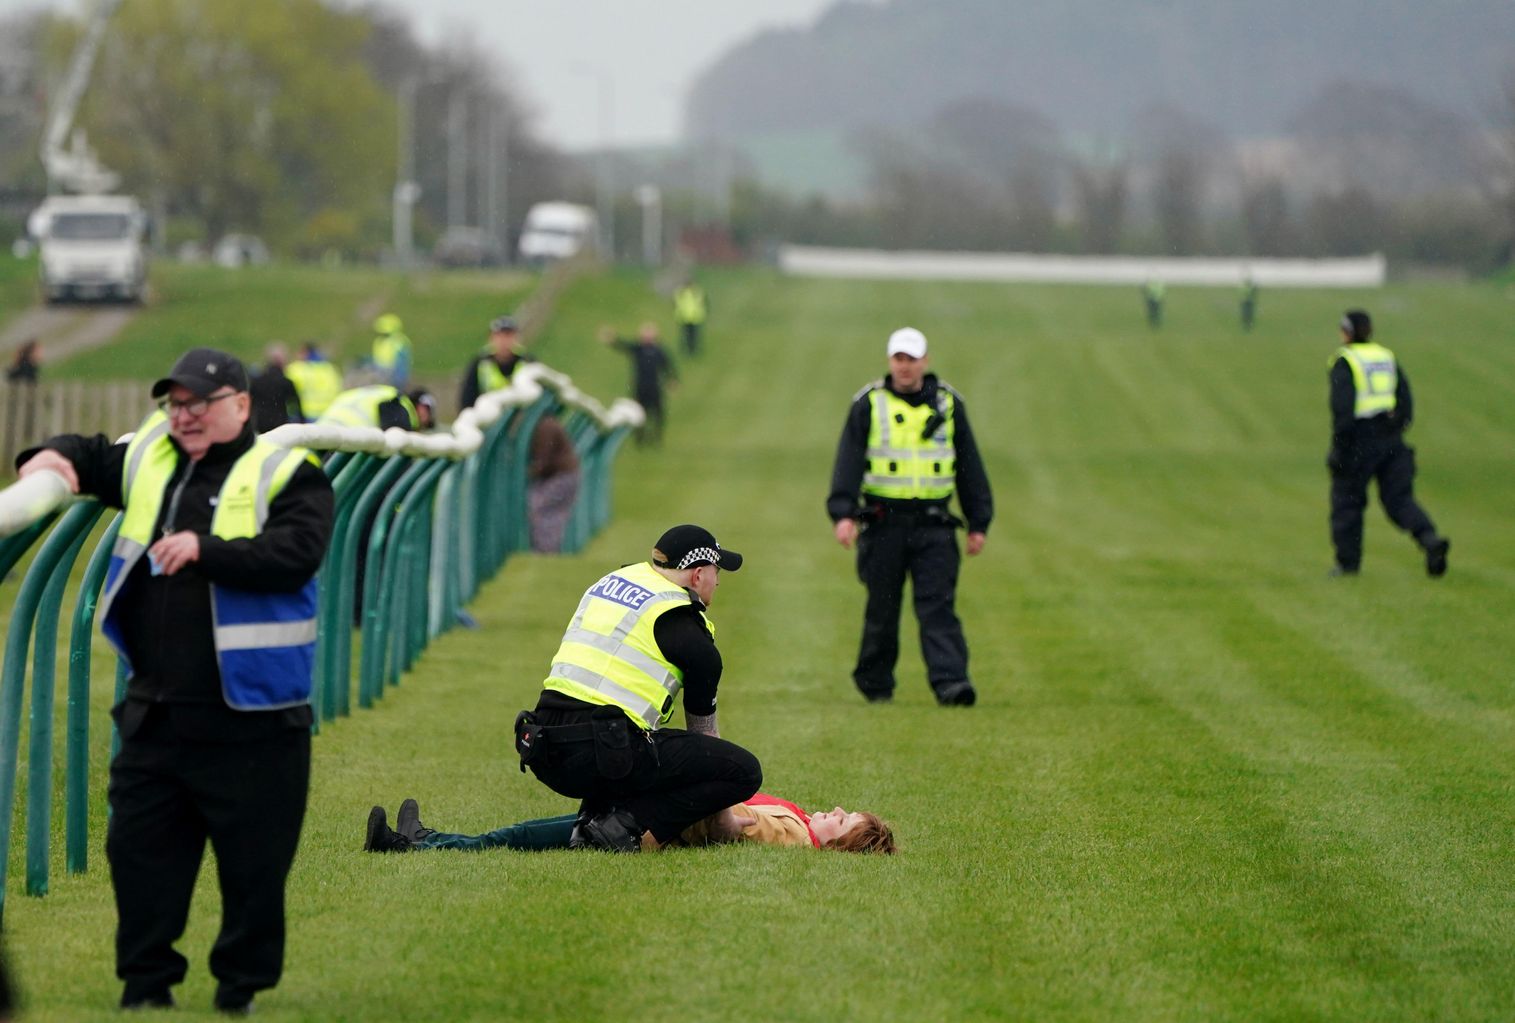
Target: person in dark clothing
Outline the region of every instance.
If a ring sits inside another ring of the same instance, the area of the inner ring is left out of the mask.
[[[488,345],[470,361],[463,374],[459,397],[459,410],[473,407],[481,394],[507,386],[517,366],[524,361],[529,361],[521,345],[517,321],[512,316],[498,316],[491,322]]]
[[[664,393],[665,383],[677,382],[677,369],[670,354],[660,340],[656,325],[646,321],[640,326],[636,340],[617,337],[609,327],[601,328],[600,341],[629,356],[632,364],[631,387],[633,397],[643,408],[647,417],[646,423],[637,433],[638,444],[660,444],[665,424]]]
[[[1409,380],[1392,352],[1372,342],[1372,322],[1365,310],[1349,310],[1340,323],[1343,345],[1331,356],[1329,373],[1332,437],[1326,463],[1331,476],[1330,523],[1336,563],[1330,574],[1349,577],[1359,573],[1362,554],[1363,520],[1369,482],[1377,479],[1380,500],[1391,522],[1411,535],[1424,552],[1427,573],[1434,578],[1445,574],[1450,540],[1439,535],[1428,515],[1414,498],[1415,452],[1402,438],[1413,421],[1414,409]]]
[[[41,349],[39,340],[31,339],[22,344],[16,351],[6,371],[6,380],[14,384],[34,384],[39,380],[41,359]]]
[[[253,426],[259,432],[265,432],[290,422],[303,423],[305,419],[298,391],[292,381],[284,374],[289,355],[284,345],[276,342],[268,346],[265,353],[265,364],[262,371],[253,375],[250,384]]]
[[[1246,277],[1241,287],[1239,302],[1241,325],[1244,332],[1250,332],[1255,322],[1259,289],[1253,277]]]
[[[522,711],[515,725],[516,747],[525,768],[559,794],[582,801],[572,844],[628,853],[672,843],[690,824],[717,814],[716,833],[735,838],[743,827],[730,808],[756,793],[761,783],[761,767],[752,753],[719,737],[715,697],[724,666],[706,613],[722,572],[739,570],[743,556],[723,548],[707,530],[695,525],[680,525],[663,533],[649,559],[606,574],[586,591],[564,635],[534,711]],[[681,692],[687,730],[665,727]],[[374,807],[374,822],[383,825],[383,809]]]
[[[316,625],[316,572],[330,540],[333,491],[312,454],[260,441],[252,429],[246,371],[234,357],[211,349],[193,349],[151,390],[160,405],[127,442],[113,444],[106,436],[61,435],[17,458],[21,477],[46,470],[125,514],[100,603],[103,631],[130,667],[126,698],[113,709],[122,744],[110,767],[107,851],[118,914],[116,957],[124,1008],[170,1006],[188,963],[173,947],[183,932],[207,838],[216,854],[223,907],[223,924],[210,956],[218,1010],[246,1013],[256,992],[275,986],[281,975],[285,942],[284,890],[305,813],[310,767],[311,687]]]
[[[968,674],[968,649],[955,608],[960,556],[953,529],[963,524],[948,509],[955,491],[967,523],[966,552],[973,557],[982,551],[993,512],[992,494],[961,395],[927,371],[927,342],[922,332],[909,327],[895,331],[888,340],[889,374],[859,391],[851,403],[838,446],[827,504],[836,539],[845,549],[857,545],[857,571],[868,592],[862,640],[853,678],[859,690],[872,703],[893,699],[903,584],[909,574],[929,682],[940,705],[972,706],[977,696]]]

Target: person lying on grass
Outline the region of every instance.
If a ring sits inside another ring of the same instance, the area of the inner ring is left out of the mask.
[[[729,809],[745,823],[738,841],[787,846],[801,846],[850,852],[873,852],[891,854],[897,849],[891,827],[876,815],[868,812],[849,812],[840,807],[809,815],[791,802],[759,792],[745,802]],[[374,805],[368,819],[364,848],[368,852],[400,852],[431,849],[478,850],[493,849],[540,850],[578,848],[574,841],[576,814],[525,821],[479,835],[450,834],[428,828],[420,823],[417,800],[407,798],[400,806],[394,830],[388,827],[386,810]],[[677,844],[692,846],[717,844],[710,817],[686,828]]]

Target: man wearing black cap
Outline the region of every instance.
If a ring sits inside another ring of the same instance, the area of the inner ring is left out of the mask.
[[[285,939],[284,884],[296,850],[308,789],[312,714],[309,700],[316,628],[316,572],[326,549],[332,525],[333,491],[309,451],[281,448],[257,438],[251,426],[247,375],[240,361],[222,351],[191,349],[151,391],[160,406],[126,442],[113,444],[104,436],[61,435],[18,457],[21,476],[53,470],[72,487],[124,512],[100,602],[102,630],[131,669],[125,699],[112,710],[122,742],[110,770],[107,852],[118,912],[117,973],[124,983],[122,1007],[172,1006],[171,989],[184,978],[188,962],[172,947],[182,934],[207,837],[216,854],[223,905],[223,925],[210,955],[217,1009],[235,1013],[249,1011],[255,992],[275,986],[281,974]]]
[[[469,364],[464,373],[459,398],[459,410],[472,407],[481,394],[508,386],[515,370],[524,357],[520,344],[518,324],[513,317],[506,315],[498,317],[490,323],[488,344]]]
[[[971,557],[982,551],[993,512],[992,494],[961,395],[928,371],[927,339],[918,329],[905,327],[892,332],[886,345],[890,373],[854,395],[837,449],[827,507],[837,541],[845,548],[857,547],[857,572],[867,591],[863,633],[852,679],[869,702],[889,702],[894,692],[903,586],[909,574],[928,679],[939,705],[972,706],[977,697],[968,673],[968,649],[954,603],[961,559],[953,530],[965,524],[950,513],[949,504],[955,492],[966,520],[966,550]]]
[[[586,591],[562,639],[535,710],[522,712],[516,723],[516,743],[523,765],[556,792],[582,801],[573,844],[629,853],[673,841],[692,823],[719,813],[726,837],[736,837],[742,825],[728,809],[755,794],[761,782],[761,767],[751,752],[718,737],[715,697],[723,665],[706,612],[724,571],[737,571],[742,555],[722,548],[711,533],[696,525],[679,525],[663,533],[649,559],[606,574]],[[687,730],[666,727],[681,692]],[[370,838],[385,834],[382,808],[376,808],[370,823]]]
[[[1326,463],[1331,476],[1331,530],[1336,559],[1332,576],[1355,576],[1360,570],[1364,518],[1369,480],[1377,479],[1381,504],[1393,523],[1411,534],[1424,552],[1427,573],[1434,578],[1445,574],[1450,540],[1439,535],[1426,512],[1415,500],[1412,487],[1416,471],[1414,450],[1402,440],[1413,419],[1413,401],[1407,377],[1391,351],[1371,341],[1373,326],[1367,311],[1353,309],[1344,314],[1339,327],[1344,344],[1331,357],[1329,375],[1333,432]]]

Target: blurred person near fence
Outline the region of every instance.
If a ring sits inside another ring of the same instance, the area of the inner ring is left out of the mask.
[[[636,433],[638,444],[656,444],[661,442],[665,424],[664,387],[676,383],[679,377],[674,361],[660,339],[656,323],[643,322],[635,339],[619,337],[610,326],[602,326],[598,336],[602,343],[628,356],[631,362],[631,389],[633,398],[642,406],[646,414],[646,422]]]
[[[255,994],[279,983],[285,952],[285,885],[296,851],[309,793],[312,673],[316,635],[317,571],[331,539],[333,491],[311,452],[261,441],[252,428],[247,373],[239,361],[225,352],[200,347],[186,353],[150,391],[160,406],[127,441],[64,434],[18,457],[21,476],[46,471],[124,514],[98,607],[103,631],[129,669],[125,698],[112,710],[122,742],[110,765],[106,850],[117,909],[116,960],[123,1008],[171,1007],[189,963],[174,947],[184,933],[207,839],[216,853],[223,923],[209,956],[217,1010],[248,1012]]]
[[[284,371],[288,361],[287,347],[281,342],[273,342],[266,348],[264,368],[251,377],[250,390],[254,428],[260,432],[265,432],[290,422],[300,423],[305,421],[299,391]]]
[[[42,357],[40,342],[36,339],[29,339],[18,348],[5,372],[6,390],[6,411],[4,456],[8,460],[22,443],[29,443],[35,438],[37,431],[38,407],[37,393]]]
[[[296,389],[303,414],[307,421],[313,421],[325,412],[344,386],[343,373],[320,350],[316,342],[308,340],[301,343],[301,355],[284,367],[284,373]]]

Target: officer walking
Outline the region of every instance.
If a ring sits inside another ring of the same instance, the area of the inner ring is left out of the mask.
[[[572,844],[629,853],[671,842],[688,826],[711,815],[720,815],[717,828],[728,838],[738,837],[742,825],[729,809],[753,795],[761,784],[761,767],[750,751],[718,737],[716,696],[723,666],[706,613],[724,571],[739,570],[743,556],[721,546],[707,529],[689,524],[672,527],[659,538],[649,560],[629,565],[604,575],[586,591],[565,632],[534,711],[523,711],[516,721],[516,743],[523,762],[549,789],[582,802]],[[681,693],[687,730],[666,727]],[[383,835],[383,809],[375,807],[369,833]]]
[[[1369,481],[1377,479],[1380,500],[1392,523],[1411,534],[1424,553],[1427,573],[1434,578],[1445,574],[1450,540],[1439,535],[1426,512],[1414,499],[1413,483],[1416,472],[1414,450],[1402,440],[1413,419],[1413,402],[1409,382],[1392,351],[1371,341],[1373,329],[1368,312],[1350,309],[1339,323],[1343,344],[1331,357],[1329,370],[1332,440],[1326,463],[1331,476],[1331,530],[1336,559],[1332,576],[1353,576],[1359,572],[1362,552],[1363,518]]]
[[[853,679],[869,702],[890,701],[894,692],[902,589],[909,574],[928,678],[939,704],[971,706],[977,697],[968,673],[968,650],[954,605],[960,557],[953,529],[963,524],[948,509],[955,491],[966,520],[968,555],[982,551],[993,512],[992,494],[961,395],[928,371],[927,340],[918,329],[896,329],[887,342],[889,373],[854,396],[838,446],[827,507],[838,543],[849,550],[856,541],[858,574],[868,591],[862,640]]]
[[[680,327],[685,355],[692,356],[697,355],[700,345],[702,329],[708,317],[708,300],[702,288],[692,280],[687,280],[674,292],[673,301],[675,318]]]
[[[215,852],[222,899],[222,927],[209,956],[218,1010],[245,1014],[257,992],[275,986],[281,975],[285,942],[284,891],[305,814],[309,778],[312,668],[316,635],[316,572],[330,540],[333,491],[311,452],[263,442],[251,428],[247,373],[237,358],[203,347],[187,352],[151,390],[160,405],[127,441],[113,444],[107,437],[59,436],[19,458],[21,477],[45,470],[61,474],[73,490],[125,510],[99,606],[104,633],[130,668],[125,699],[113,709],[122,744],[110,767],[107,851],[117,909],[116,960],[123,1008],[172,1007],[171,989],[184,979],[188,962],[173,946],[183,934],[207,837]]]

